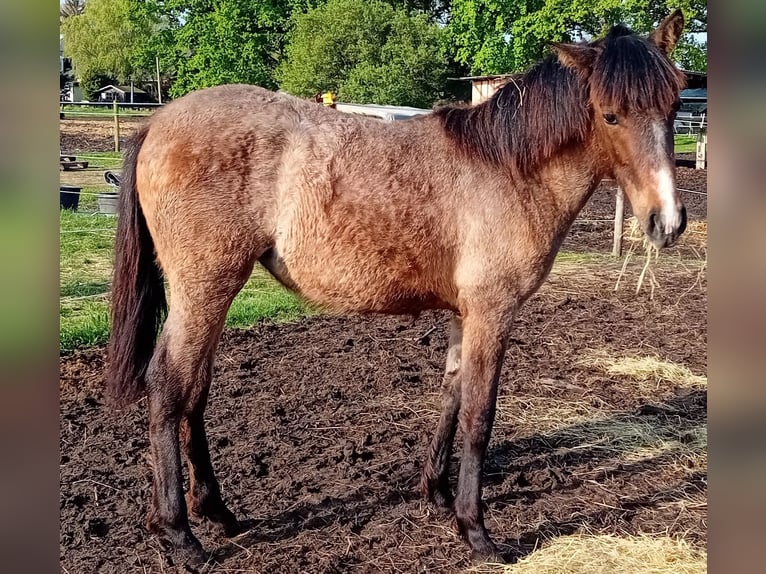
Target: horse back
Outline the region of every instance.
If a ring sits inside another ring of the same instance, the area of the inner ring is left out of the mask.
[[[449,161],[440,161],[430,129],[435,125],[426,121],[389,122],[345,114],[288,96],[249,86],[223,86],[195,92],[170,104],[155,114],[137,161],[137,191],[163,267],[172,276],[172,268],[185,261],[187,267],[213,268],[233,259],[232,267],[247,268],[243,261],[261,259],[283,283],[314,302],[332,309],[381,312],[407,312],[425,307],[451,307],[455,296],[451,278],[456,234],[451,227],[454,198],[447,188],[454,179]]]

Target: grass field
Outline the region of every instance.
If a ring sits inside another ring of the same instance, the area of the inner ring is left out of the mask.
[[[692,153],[696,152],[696,142],[697,140],[695,135],[674,135],[675,147],[675,153]]]
[[[66,104],[59,107],[60,111],[64,113],[67,118],[104,116],[102,117],[113,117],[114,114],[112,106],[96,105],[74,105]],[[118,115],[123,116],[127,115],[134,116],[149,116],[157,107],[137,108],[129,108],[120,106]]]
[[[60,347],[62,351],[103,344],[108,339],[109,327],[108,296],[112,270],[113,244],[117,218],[105,215],[89,214],[81,207],[80,213],[60,211]],[[259,269],[255,272],[234,302],[227,317],[227,325],[231,327],[248,327],[265,318],[280,321],[294,320],[311,312],[300,300],[277,284],[266,272]],[[86,206],[89,200],[85,195]]]

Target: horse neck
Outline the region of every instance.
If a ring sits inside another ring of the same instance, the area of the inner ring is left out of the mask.
[[[589,137],[585,142],[560,150],[542,163],[538,168],[538,176],[514,179],[511,192],[534,220],[540,222],[538,232],[542,236],[550,236],[553,241],[562,239],[602,179],[604,172],[597,147]]]

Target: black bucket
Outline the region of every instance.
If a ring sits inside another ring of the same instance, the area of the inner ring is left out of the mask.
[[[73,211],[77,211],[79,203],[79,199],[81,190],[81,187],[73,186],[61,186],[60,187],[60,209],[69,209]]]

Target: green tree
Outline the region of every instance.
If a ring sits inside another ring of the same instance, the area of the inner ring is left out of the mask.
[[[334,90],[341,101],[429,107],[441,96],[447,71],[444,31],[425,14],[421,13],[410,16],[404,9],[397,9],[379,0],[329,0],[325,5],[296,16],[286,48],[286,58],[278,72],[281,87],[287,91],[300,96],[309,96],[328,90]]]
[[[614,24],[623,23],[640,33],[648,32],[675,7],[682,9],[686,18],[685,36],[679,43],[675,57],[682,65],[706,59],[706,46],[695,40],[691,33],[707,31],[707,0],[452,0],[452,16],[448,27],[455,50],[455,60],[470,67],[472,73],[479,74],[503,73],[523,70],[546,54],[550,41],[575,41],[601,35]]]
[[[172,96],[177,97],[194,90],[226,83],[248,83],[276,89],[274,71],[280,59],[291,10],[302,4],[307,4],[309,0],[166,0],[162,2],[156,0],[145,3],[150,7],[145,7],[161,25],[154,43],[147,51],[146,59],[153,59],[155,54],[160,55],[163,69],[175,75],[170,92]]]
[[[65,0],[60,3],[60,21],[68,17],[77,15],[81,14],[84,10],[85,4],[85,0]]]
[[[133,13],[133,0],[88,0],[82,13],[69,16],[62,20],[61,27],[65,55],[70,58],[75,74],[81,81],[85,78],[91,79],[101,75],[113,77],[121,81],[140,79],[145,73],[140,67],[139,51],[141,46],[149,40],[152,31],[151,22],[135,17]]]

